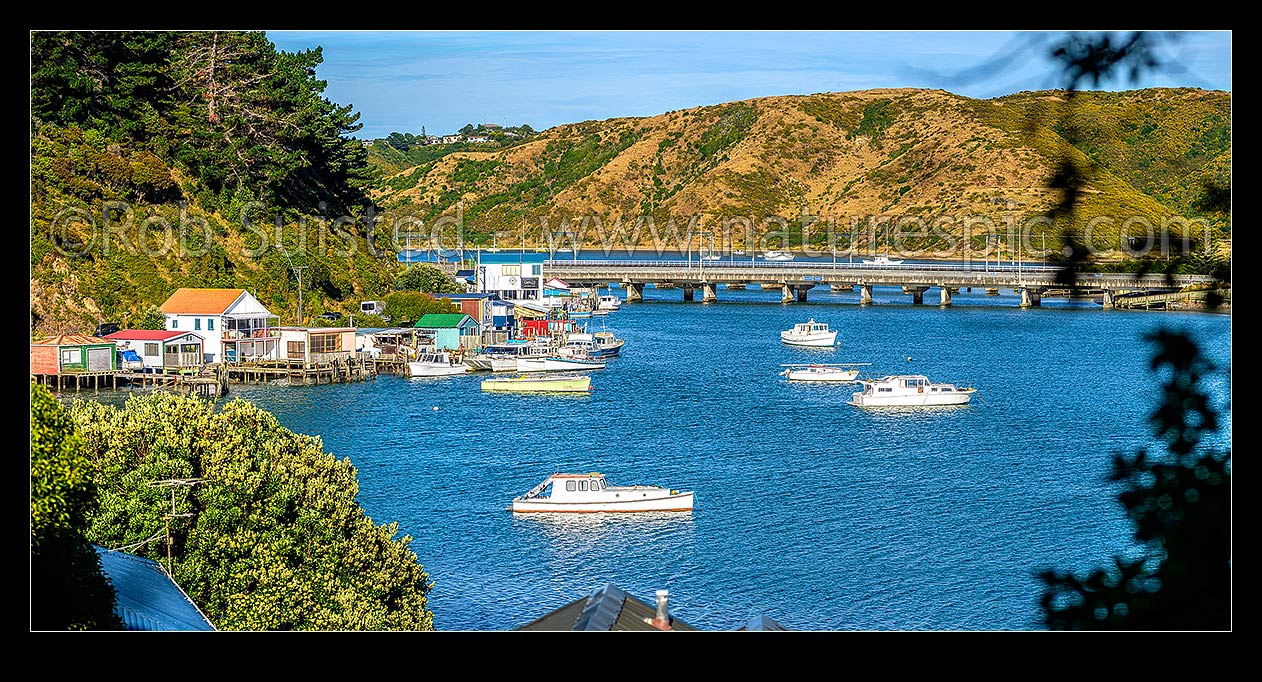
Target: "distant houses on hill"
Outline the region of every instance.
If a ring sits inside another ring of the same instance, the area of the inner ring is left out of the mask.
[[[408,133],[393,132],[383,139],[363,142],[366,146],[381,143],[395,148],[401,151],[406,151],[412,147],[439,144],[474,143],[508,143],[518,141],[534,135],[537,131],[527,124],[506,127],[492,122],[476,125],[468,124],[456,133],[445,135],[429,135],[422,132],[421,136]]]

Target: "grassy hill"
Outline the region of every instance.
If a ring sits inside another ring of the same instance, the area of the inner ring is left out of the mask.
[[[722,230],[719,219],[745,216],[756,238],[787,230],[791,246],[801,245],[800,217],[833,219],[843,248],[852,228],[863,238],[870,216],[919,217],[938,226],[903,239],[903,246],[956,255],[964,218],[975,217],[1005,225],[1046,213],[1060,197],[1048,182],[1062,158],[1085,168],[1089,183],[1073,219],[1035,229],[1029,246],[1059,248],[1062,228],[1083,232],[1092,218],[1093,245],[1115,251],[1127,218],[1140,217],[1156,226],[1179,216],[1202,220],[1229,243],[1230,217],[1204,207],[1204,186],[1231,188],[1231,94],[1181,88],[1079,94],[1070,106],[1061,92],[1028,92],[982,101],[940,91],[897,89],[762,98],[641,117],[561,125],[500,149],[490,145],[430,145],[402,152],[379,143],[365,146],[343,134],[356,128],[350,109],[324,101],[319,115],[290,137],[285,111],[304,111],[282,98],[269,109],[236,112],[238,122],[279,111],[273,128],[241,142],[228,109],[210,110],[205,98],[178,96],[177,83],[163,84],[169,69],[204,55],[205,44],[222,38],[193,33],[180,40],[143,33],[106,36],[102,52],[134,74],[87,90],[77,76],[96,68],[50,37],[41,44],[33,82],[31,270],[32,335],[91,330],[101,320],[136,326],[178,286],[247,287],[287,323],[296,322],[298,285],[291,266],[304,266],[304,318],[309,322],[324,310],[353,311],[361,299],[379,298],[392,290],[399,271],[391,227],[406,219],[432,226],[441,218],[461,214],[465,244],[540,245],[542,229],[585,228],[581,238],[587,247],[651,246],[684,234],[690,216],[703,216],[702,229]],[[265,59],[278,83],[302,83],[299,89],[274,88],[262,94],[310,103],[325,85],[290,63],[318,64],[319,53],[279,54],[260,36],[233,34],[242,46]],[[736,249],[750,246],[741,223],[729,227]],[[980,257],[985,227],[972,226],[970,248]],[[825,246],[828,228],[816,224],[808,241]],[[195,78],[178,87],[218,93]],[[239,87],[256,87],[249,73],[242,72]],[[336,206],[321,206],[321,196],[336,196]],[[377,202],[375,224],[364,204]]]
[[[723,216],[751,216],[760,234],[781,225],[761,219],[776,214],[795,224],[802,214],[845,219],[875,215],[942,217],[984,216],[996,220],[1020,220],[1046,213],[1060,197],[1048,184],[1060,160],[1069,157],[1085,169],[1090,183],[1071,227],[1081,231],[1093,217],[1092,238],[1099,248],[1117,249],[1124,221],[1138,215],[1155,225],[1178,216],[1203,219],[1221,236],[1229,236],[1229,220],[1199,206],[1205,183],[1229,187],[1231,162],[1231,93],[1190,89],[1154,89],[1115,93],[1080,92],[1071,105],[1061,92],[1026,92],[989,100],[976,100],[937,90],[886,89],[855,92],[761,98],[667,113],[649,118],[619,118],[558,126],[525,143],[493,152],[455,151],[408,168],[395,166],[374,198],[389,210],[430,221],[462,208],[466,240],[489,242],[492,233],[503,243],[539,242],[541,219],[554,231],[563,219],[577,225],[581,216],[597,216],[603,225],[651,214],[659,230],[670,217],[680,224],[698,213],[712,221]],[[649,245],[651,231],[622,232],[615,241]],[[594,229],[584,235],[587,245],[600,245]],[[1143,235],[1142,224],[1133,224],[1131,233]]]

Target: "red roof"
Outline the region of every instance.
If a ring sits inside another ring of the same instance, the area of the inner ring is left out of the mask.
[[[132,330],[128,329],[119,331],[108,335],[104,338],[110,339],[127,340],[164,340],[192,333],[188,331],[170,330]]]
[[[88,335],[76,334],[62,334],[37,341],[32,341],[32,345],[54,346],[73,345],[89,345],[112,344],[113,342],[107,339]]]
[[[221,289],[181,288],[171,295],[161,307],[163,313],[180,314],[222,314],[246,291],[242,289]]]

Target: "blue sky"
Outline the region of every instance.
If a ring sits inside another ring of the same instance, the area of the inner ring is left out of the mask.
[[[626,116],[650,116],[674,110],[755,97],[893,87],[938,88],[982,98],[1058,86],[1046,48],[1017,49],[1034,41],[1055,39],[1063,34],[996,31],[611,31],[267,31],[268,37],[282,50],[291,51],[323,46],[325,59],[317,75],[328,82],[327,97],[341,104],[353,104],[365,127],[356,136],[375,139],[394,131],[437,134],[452,133],[466,123],[529,124],[540,130],[563,123]],[[1103,90],[1170,85],[1231,90],[1231,32],[1186,32],[1163,44],[1161,53],[1179,64],[1178,73],[1157,72],[1133,84],[1127,79],[1099,85]],[[1019,54],[1001,70],[979,77],[968,72],[1002,54]]]

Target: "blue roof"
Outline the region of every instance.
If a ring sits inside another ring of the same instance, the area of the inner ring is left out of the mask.
[[[183,592],[165,573],[156,562],[138,556],[94,546],[101,560],[102,572],[109,578],[116,592],[115,612],[124,623],[127,630],[138,631],[211,631],[215,630]]]
[[[483,264],[492,264],[543,263],[547,258],[547,254],[535,252],[511,252],[489,253],[482,252],[478,258],[479,262]]]
[[[498,298],[498,293],[492,292],[476,292],[478,293],[435,294],[433,296],[440,299],[444,298],[449,299],[454,301],[459,300],[469,300],[493,298]]]

